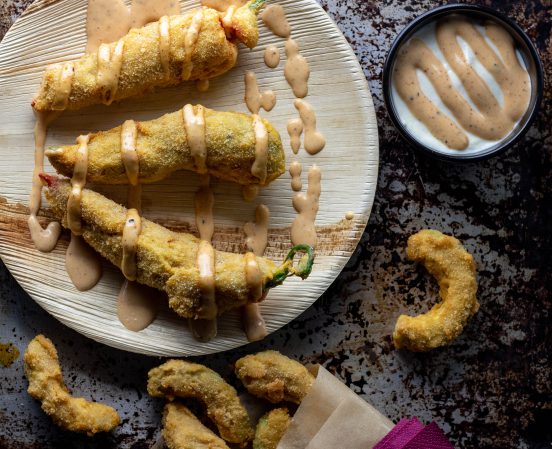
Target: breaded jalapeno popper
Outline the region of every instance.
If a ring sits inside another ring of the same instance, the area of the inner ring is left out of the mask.
[[[257,116],[239,113],[214,111],[200,106],[187,105],[182,109],[150,121],[141,122],[127,121],[123,125],[104,132],[90,134],[88,142],[88,164],[86,181],[101,184],[127,184],[131,181],[125,163],[124,146],[131,147],[138,160],[137,181],[143,183],[155,182],[178,170],[185,169],[207,174],[244,185],[258,184],[267,185],[285,172],[285,157],[281,140],[277,131],[269,122]],[[46,155],[53,167],[61,174],[71,178],[78,156],[79,144],[48,148]],[[259,125],[266,139],[259,145],[258,131]],[[262,164],[257,163],[261,158]]]
[[[274,403],[285,401],[293,402],[299,405],[307,394],[315,380],[314,376],[300,363],[287,357],[276,351],[268,350],[256,354],[248,355],[238,360],[235,365],[235,373],[252,395],[262,398]]]
[[[255,436],[253,442],[253,449],[276,449],[282,437],[287,430],[292,420],[287,409],[285,408],[277,408],[268,412],[260,418],[255,430]]]
[[[99,103],[107,104],[142,93],[155,87],[175,85],[187,80],[205,80],[226,72],[235,65],[238,51],[236,41],[242,41],[249,49],[256,45],[258,38],[257,20],[256,15],[265,0],[253,0],[238,8],[232,8],[222,15],[214,9],[202,7],[183,15],[166,16],[141,28],[134,29],[116,42],[101,45],[97,52],[83,55],[80,59],[51,66],[45,71],[40,89],[32,104],[35,111],[48,111],[73,110]]]
[[[123,260],[129,244],[124,244],[123,236],[130,225],[136,230],[136,219],[141,230],[134,240],[132,251],[135,256],[133,271],[137,282],[168,292],[170,307],[182,317],[198,319],[212,319],[226,311],[249,303],[261,301],[269,289],[280,284],[289,276],[295,275],[305,279],[311,272],[314,256],[312,248],[306,245],[296,245],[278,268],[271,260],[248,253],[244,255],[213,250],[213,268],[211,277],[216,303],[208,311],[204,309],[206,277],[202,276],[200,281],[200,268],[201,240],[191,234],[174,232],[130,212],[122,206],[91,190],[83,189],[81,193],[80,211],[82,215],[82,236],[86,242],[103,256],[124,271]],[[67,203],[72,190],[70,181],[41,173],[40,178],[47,186],[46,196],[54,214],[64,227],[68,227]],[[303,254],[294,267],[294,258],[297,253]]]
[[[24,364],[25,374],[29,382],[28,392],[34,398],[40,401],[43,411],[50,416],[57,425],[69,431],[86,433],[91,436],[99,432],[109,432],[120,423],[120,417],[114,409],[106,405],[71,396],[63,380],[57,352],[52,342],[43,335],[38,335],[28,345],[24,358]]]
[[[201,423],[201,421],[186,407],[182,404],[176,402],[172,402],[165,405],[163,417],[163,428],[162,435],[168,449],[229,449],[225,442],[212,431]]]
[[[446,235],[436,230],[426,229],[411,236],[408,240],[407,255],[410,260],[422,263],[438,282],[442,301],[436,305],[427,313],[413,317],[405,315],[399,315],[393,334],[394,345],[397,349],[404,348],[417,352],[426,351],[449,344],[460,335],[469,320],[479,309],[479,303],[476,296],[477,290],[476,265],[473,256],[465,250],[460,241],[454,237]]]
[[[253,439],[254,432],[246,410],[241,403],[236,390],[223,379],[219,374],[205,366],[181,360],[170,360],[149,371],[147,389],[149,394],[154,397],[164,397],[170,400],[176,397],[185,398],[193,398],[200,401],[205,405],[208,417],[215,423],[222,438],[229,442],[243,444]]]

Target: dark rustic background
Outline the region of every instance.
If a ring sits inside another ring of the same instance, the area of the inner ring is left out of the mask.
[[[456,166],[429,161],[413,153],[390,124],[382,100],[381,80],[383,61],[396,34],[414,17],[443,2],[409,1],[322,0],[321,4],[338,24],[361,61],[374,98],[379,121],[381,162],[378,189],[371,219],[360,244],[345,270],[321,299],[302,316],[261,343],[199,360],[223,371],[241,354],[271,347],[307,362],[320,362],[393,420],[415,415],[426,421],[435,420],[447,433],[457,448],[550,448],[552,444],[552,295],[552,94],[547,86],[540,116],[524,140],[501,157],[477,164]],[[114,434],[90,439],[60,431],[42,414],[37,403],[27,396],[21,357],[9,368],[0,368],[0,448],[149,448],[157,438],[162,404],[147,397],[145,390],[146,372],[160,360],[121,352],[95,343],[71,331],[41,310],[22,290],[0,262],[0,342],[13,342],[22,352],[35,333],[44,332],[56,341],[68,382],[74,392],[108,402],[122,411],[124,423]],[[424,227],[436,228],[459,237],[475,257],[479,267],[479,311],[460,338],[450,346],[425,355],[394,351],[389,336],[398,313],[426,311],[437,296],[437,287],[422,269],[405,260],[406,237]],[[552,62],[551,1],[484,1],[517,21],[536,43],[547,71]],[[0,0],[0,38],[30,0]]]

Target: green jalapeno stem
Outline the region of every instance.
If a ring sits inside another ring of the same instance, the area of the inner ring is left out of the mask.
[[[305,280],[311,272],[314,260],[314,250],[311,246],[303,244],[293,246],[282,263],[275,271],[272,278],[266,282],[265,287],[267,290],[283,283],[286,278],[290,276],[297,276]],[[293,264],[296,253],[302,253],[303,255],[295,267]]]

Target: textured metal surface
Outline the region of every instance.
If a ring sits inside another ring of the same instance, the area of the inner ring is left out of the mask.
[[[383,106],[380,80],[384,58],[397,32],[413,18],[437,3],[431,2],[324,0],[322,4],[348,38],[363,66],[375,99],[381,135],[381,172],[373,213],[363,239],[346,269],[323,297],[298,319],[261,343],[199,360],[228,373],[230,363],[244,353],[272,347],[307,362],[320,362],[392,419],[415,415],[426,421],[437,420],[458,448],[550,448],[552,443],[552,297],[552,134],[552,93],[547,86],[540,116],[522,143],[497,159],[471,165],[453,166],[426,160],[412,153],[392,127]],[[35,333],[43,332],[57,343],[67,381],[74,393],[106,401],[122,412],[123,424],[114,434],[90,439],[56,430],[27,393],[20,357],[10,368],[0,368],[0,448],[147,448],[156,440],[162,403],[147,397],[145,390],[146,371],[160,360],[120,352],[97,344],[65,328],[41,310],[13,280],[2,265],[0,272],[0,343],[13,342],[22,352]],[[452,233],[462,240],[478,262],[481,309],[458,340],[448,347],[424,355],[394,351],[389,337],[398,314],[427,311],[438,289],[422,268],[405,260],[405,246],[408,235],[426,226]],[[539,48],[546,70],[552,62],[551,9],[549,1],[506,2],[498,0],[486,3],[505,12],[527,30]],[[1,0],[0,35],[28,1]]]

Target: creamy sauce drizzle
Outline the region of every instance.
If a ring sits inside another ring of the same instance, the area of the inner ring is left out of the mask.
[[[276,103],[276,98],[275,93],[271,90],[265,91],[261,93],[259,89],[257,79],[255,73],[251,71],[247,71],[244,77],[246,89],[245,94],[245,101],[248,108],[253,114],[258,114],[261,107],[265,110],[268,111],[272,110]]]
[[[245,258],[246,281],[250,292],[250,299],[253,301],[261,301],[263,298],[263,277],[256,258],[263,255],[267,245],[268,233],[269,209],[264,205],[259,205],[256,209],[256,219],[254,223],[249,222],[244,225],[244,231],[246,235],[246,246],[250,252],[246,253]],[[265,321],[261,315],[258,303],[251,303],[243,307],[242,312],[242,321],[246,335],[249,341],[257,341],[263,339],[267,334]]]
[[[301,191],[302,187],[301,175],[302,171],[302,166],[300,162],[296,161],[291,163],[289,168],[289,172],[292,178],[291,182],[291,186],[293,191],[297,192]]]
[[[441,51],[450,66],[458,77],[476,108],[473,108],[460,92],[452,87],[452,82],[443,64],[434,53],[421,39],[415,38],[408,42],[399,53],[394,70],[394,85],[397,91],[414,116],[426,126],[434,137],[451,149],[462,150],[469,146],[469,139],[464,130],[486,140],[499,140],[508,134],[516,123],[526,111],[530,95],[530,81],[526,70],[520,65],[516,53],[513,39],[505,29],[491,21],[485,24],[486,34],[497,48],[501,56],[495,53],[484,37],[469,20],[459,17],[438,21],[436,27],[436,38]],[[458,41],[458,36],[467,42],[479,60],[499,85],[504,97],[504,106],[500,104],[485,81],[480,76],[466,58]],[[424,71],[440,98],[456,119],[460,126],[455,123],[428,98],[422,91],[416,70]]]
[[[268,68],[275,68],[279,65],[280,59],[280,53],[279,48],[274,45],[270,45],[268,46],[267,46],[264,52],[264,61]]]
[[[88,147],[89,135],[81,135],[76,139],[79,146],[74,167],[73,175],[71,181],[71,192],[68,199],[67,206],[67,224],[71,232],[71,240],[66,252],[65,264],[68,275],[75,286],[78,290],[83,291],[90,289],[98,282],[102,274],[102,268],[101,261],[98,254],[84,241],[81,236],[83,232],[82,225],[82,190],[86,183],[88,163]]]
[[[71,181],[71,192],[68,199],[67,208],[67,224],[72,233],[76,235],[82,235],[81,205],[82,195],[82,190],[86,182],[88,162],[88,147],[89,135],[82,135],[77,138],[78,148],[73,174]]]
[[[285,48],[287,59],[284,68],[284,75],[294,94],[298,98],[304,98],[308,92],[308,81],[310,74],[310,69],[307,61],[299,52],[299,48],[297,44],[293,39],[289,38],[285,44]]]
[[[130,12],[132,19],[132,28],[139,28],[151,22],[157,21],[162,16],[167,15],[167,16],[180,14],[180,5],[178,0],[132,0]]]
[[[184,61],[182,69],[182,79],[187,81],[190,77],[192,72],[193,67],[192,58],[192,54],[200,32],[203,21],[203,9],[199,9],[194,15],[191,23],[186,32],[185,39],[185,49],[184,47],[185,54]]]
[[[321,172],[318,166],[313,165],[309,171],[308,178],[308,185],[306,195],[302,193],[296,193],[293,198],[293,205],[298,214],[292,223],[291,232],[291,240],[294,245],[301,244],[307,244],[315,247],[317,242],[317,237],[315,223],[316,216],[319,208],[319,199],[321,191]]]
[[[164,73],[165,80],[168,80],[170,77],[170,67],[169,63],[170,57],[170,17],[165,15],[159,19],[159,27],[158,31],[159,35],[159,49],[161,65],[163,69]]]
[[[131,186],[137,186],[139,181],[139,162],[136,149],[137,131],[136,123],[132,120],[126,120],[121,127],[121,156],[127,177]]]
[[[101,277],[102,273],[102,266],[100,257],[96,251],[89,246],[81,236],[72,233],[70,243],[66,251],[65,262],[66,270],[74,286],[80,291],[85,291],[90,289],[95,286]]]
[[[257,185],[245,185],[243,186],[242,187],[242,195],[243,199],[247,202],[251,202],[252,201],[258,196],[259,190],[259,186]]]
[[[257,207],[255,213],[255,222],[247,222],[244,226],[244,231],[246,235],[246,246],[248,250],[259,256],[263,255],[267,245],[269,216],[270,215],[268,207],[262,204]]]
[[[187,137],[187,141],[189,146],[191,155],[195,162],[197,172],[202,174],[207,172],[206,161],[207,155],[205,131],[205,126],[204,107],[200,105],[196,105],[196,112],[194,112],[194,107],[188,103],[183,109],[183,119]]]
[[[277,4],[267,6],[261,13],[261,18],[265,24],[275,35],[286,38],[290,36],[291,30],[290,26],[287,20],[284,9],[281,5]]]
[[[226,11],[232,6],[239,7],[245,4],[248,0],[201,0],[201,5],[207,7],[212,8],[222,12]]]
[[[137,146],[138,128],[134,120],[126,120],[121,127],[121,156],[129,184],[127,204],[128,208],[122,235],[122,253],[121,270],[126,278],[121,288],[118,296],[117,309],[118,318],[127,329],[137,332],[146,328],[153,322],[159,311],[158,293],[153,289],[135,282],[137,275],[137,245],[142,230],[141,209],[141,185],[139,181],[139,160],[137,152]]]
[[[198,228],[201,239],[198,246],[197,259],[199,274],[199,287],[201,294],[201,304],[197,316],[189,321],[192,332],[195,338],[201,341],[208,341],[215,337],[217,332],[217,318],[218,310],[216,302],[215,275],[216,256],[211,241],[214,231],[213,211],[214,199],[213,193],[209,186],[209,177],[205,176],[202,185],[195,194],[195,200],[196,224]]]
[[[299,113],[302,122],[304,127],[304,147],[307,152],[312,155],[316,154],[324,148],[326,143],[325,137],[316,129],[316,117],[315,112],[311,105],[303,100],[295,99],[294,104]]]
[[[137,209],[132,208],[128,209],[122,236],[122,256],[121,269],[124,276],[131,281],[135,281],[137,277],[137,265],[136,260],[137,244],[141,231],[141,218]]]
[[[97,78],[97,83],[100,87],[102,94],[102,100],[104,104],[109,105],[111,104],[115,96],[118,86],[124,48],[124,40],[122,39],[117,42],[112,54],[109,44],[101,44],[97,53],[97,63],[98,67]]]
[[[96,51],[102,43],[110,43],[115,41],[126,34],[130,28],[131,24],[131,19],[129,9],[122,0],[88,0],[86,29],[87,35],[87,40],[86,53],[91,53]]]
[[[74,76],[74,65],[72,62],[68,62],[62,65],[61,65],[56,87],[54,90],[54,98],[52,104],[52,109],[56,111],[61,111],[66,109],[71,91],[72,84]]]
[[[227,38],[231,38],[232,37],[233,27],[233,16],[235,11],[237,7],[233,5],[230,5],[226,11],[226,12],[222,18],[221,22],[226,34]]]
[[[137,332],[146,328],[154,321],[158,313],[160,301],[159,294],[156,290],[144,285],[125,280],[118,295],[117,308],[117,315],[122,324],[128,329],[132,331]]]
[[[300,118],[289,119],[287,126],[287,130],[290,137],[290,145],[294,154],[297,154],[300,148],[301,144],[301,136],[303,132],[304,127],[303,122]]]
[[[196,83],[196,90],[199,92],[207,92],[210,86],[210,82],[208,79],[204,79],[202,80],[197,80]]]
[[[255,136],[255,159],[251,168],[251,173],[258,178],[261,185],[265,183],[267,175],[268,149],[268,132],[261,118],[255,114],[253,124]]]
[[[245,254],[245,263],[246,281],[249,290],[250,300],[254,301],[258,301],[262,297],[263,291],[263,276],[257,261],[256,256],[253,252],[249,252]]]
[[[48,252],[52,251],[56,244],[62,229],[59,222],[50,222],[45,230],[43,229],[37,217],[41,204],[42,183],[39,174],[44,171],[44,151],[47,129],[48,124],[55,119],[58,113],[43,113],[35,112],[37,120],[34,128],[35,148],[35,157],[33,175],[32,188],[29,200],[30,215],[28,219],[28,225],[31,237],[33,242],[38,249],[43,252]]]
[[[126,34],[131,27],[136,28],[141,27],[150,22],[153,22],[165,16],[175,15],[180,13],[180,6],[178,0],[133,0],[130,8],[128,8],[123,0],[88,0],[86,29],[87,33],[87,41],[86,52],[91,53],[97,51],[101,44],[114,42]],[[162,45],[160,42],[160,49]]]

